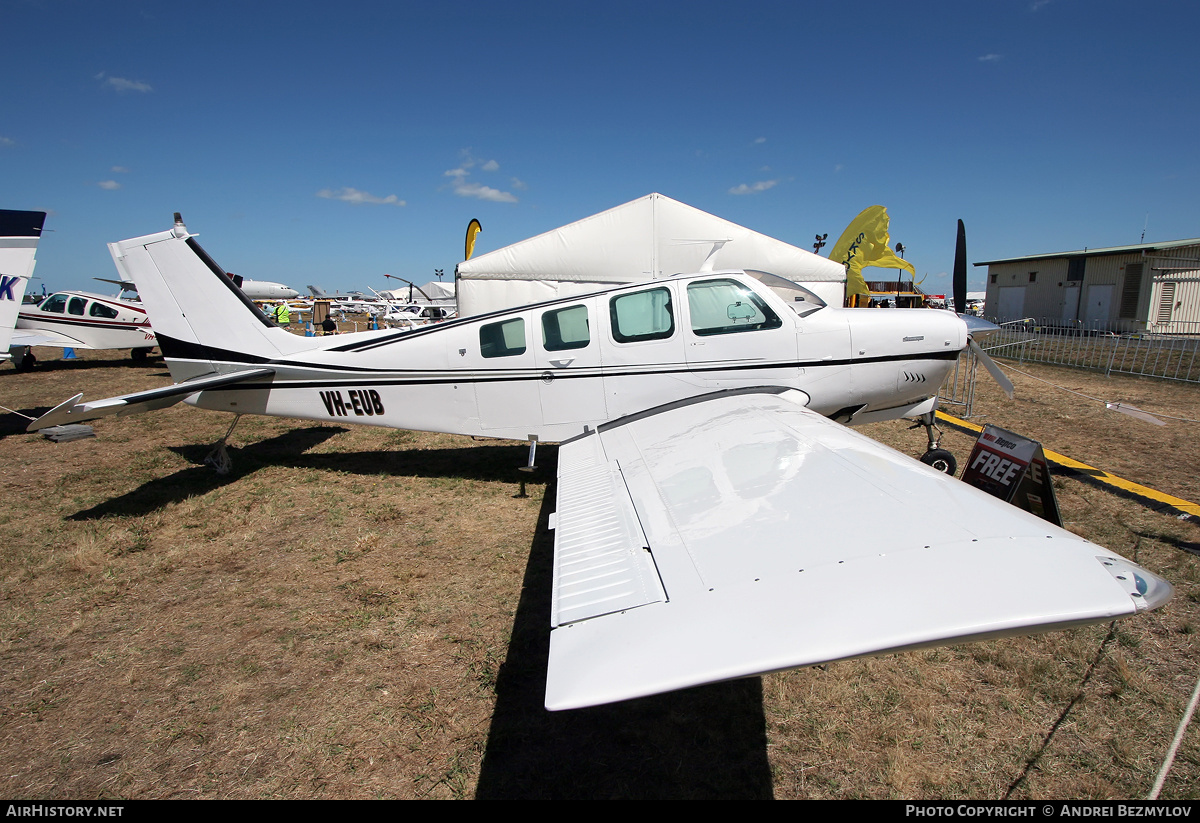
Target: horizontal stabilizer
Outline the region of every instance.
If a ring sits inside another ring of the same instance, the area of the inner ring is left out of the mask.
[[[634,558],[609,577],[646,584],[622,583],[625,599],[565,612],[561,600],[570,566],[564,551],[586,558],[586,533],[563,526],[603,506],[586,495],[559,496],[555,539],[556,613],[550,644],[546,704],[551,710],[591,706],[708,683],[867,655],[1105,621],[1159,606],[1171,598],[1171,584],[1121,557],[781,397],[765,394],[716,397],[611,424],[560,446],[559,487],[571,488],[592,477],[596,491],[610,489],[633,514],[591,539],[597,550]]]
[[[193,394],[255,379],[269,377],[275,373],[273,368],[256,368],[231,373],[211,375],[161,388],[83,403],[78,402],[82,397],[82,393],[61,404],[28,425],[27,431],[38,431],[48,427],[97,419],[115,414],[126,415],[167,408]]]

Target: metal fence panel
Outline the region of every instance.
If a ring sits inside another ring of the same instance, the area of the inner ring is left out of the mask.
[[[1200,323],[1172,323],[1173,329],[1184,328],[1187,333],[1161,334],[1110,323],[1086,323],[1026,318],[1002,324],[1000,330],[988,335],[982,346],[994,357],[1021,362],[1032,362],[1067,366],[1111,373],[1118,373],[1200,383]]]

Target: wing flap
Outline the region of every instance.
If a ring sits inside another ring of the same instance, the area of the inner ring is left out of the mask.
[[[33,432],[44,428],[93,420],[112,415],[130,415],[169,407],[198,392],[215,389],[273,375],[274,368],[257,368],[222,374],[214,374],[161,388],[83,403],[79,403],[83,394],[77,395],[54,408],[29,424],[27,431]]]
[[[871,654],[1108,620],[1166,602],[1171,585],[1128,561],[777,396],[745,395],[704,401],[614,426],[560,447],[560,465],[570,465],[579,451],[589,449],[622,476],[666,597],[660,601],[558,625],[552,630],[546,704],[551,710],[589,706],[711,682]],[[571,509],[560,496],[559,522]]]
[[[554,583],[552,624],[556,626],[665,600],[646,540],[619,471],[605,460],[599,440],[589,437],[580,448],[572,450],[565,463],[560,460],[558,498],[563,514],[556,518]]]

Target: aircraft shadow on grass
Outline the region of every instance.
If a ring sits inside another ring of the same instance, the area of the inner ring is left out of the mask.
[[[650,798],[771,798],[772,789],[760,679],[752,678],[583,710],[553,713],[542,708],[549,645],[553,539],[547,523],[555,501],[553,486],[547,489],[529,559],[506,658],[497,678],[497,699],[476,793],[479,798]],[[234,471],[224,477],[202,464],[148,482],[127,493],[68,517],[79,522],[113,516],[139,516],[243,478],[266,466],[280,465],[374,476],[412,476],[469,479],[517,484],[525,476],[517,470],[527,459],[527,446],[520,444],[444,449],[305,454],[345,428],[318,426],[299,429],[248,446],[229,449]],[[539,470],[531,482],[544,482],[555,477],[556,448],[539,451]],[[206,444],[172,449],[191,462],[200,464],[210,449]]]
[[[567,799],[668,798],[770,799],[773,795],[760,678],[749,678],[603,706],[562,712],[548,712],[543,707],[550,629],[553,533],[548,530],[548,516],[555,506],[553,488],[547,490],[527,565],[506,659],[496,679],[497,698],[476,792],[478,799],[521,798]]]
[[[90,520],[113,516],[142,516],[168,505],[231,483],[266,466],[281,466],[373,476],[388,476],[454,478],[518,483],[525,477],[516,469],[526,462],[527,446],[506,444],[483,448],[475,447],[446,449],[345,452],[306,454],[308,450],[347,430],[336,426],[315,426],[292,430],[282,435],[242,447],[228,447],[233,470],[223,477],[202,462],[212,448],[206,444],[171,447],[172,451],[196,465],[150,481],[129,492],[69,516],[70,520]],[[553,477],[551,469],[539,477]]]

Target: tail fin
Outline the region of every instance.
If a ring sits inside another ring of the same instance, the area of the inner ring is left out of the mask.
[[[46,213],[37,211],[0,210],[0,358],[7,359],[13,330],[15,326],[26,287],[34,269],[36,247],[44,225]]]
[[[146,307],[160,347],[176,381],[268,361],[319,346],[317,339],[300,337],[278,327],[256,307],[194,239],[177,213],[174,227],[169,231],[109,244],[110,252],[124,279],[133,280]]]

